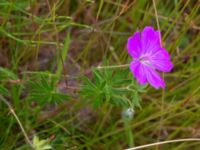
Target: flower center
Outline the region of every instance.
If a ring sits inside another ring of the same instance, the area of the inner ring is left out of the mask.
[[[151,66],[151,64],[149,56],[141,56],[139,59],[140,62],[145,65]]]

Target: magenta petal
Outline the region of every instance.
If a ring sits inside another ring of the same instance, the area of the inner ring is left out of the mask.
[[[143,65],[138,61],[132,61],[130,65],[130,68],[136,78],[139,83],[143,85],[144,84],[148,81],[147,80],[145,74],[145,69]]]
[[[171,61],[170,62],[170,57],[168,53],[165,49],[161,48],[163,49],[161,49],[157,52],[151,57],[151,63],[153,66],[154,67],[158,70],[164,72],[170,72],[173,67],[173,65]]]
[[[148,82],[155,88],[158,89],[160,87],[165,88],[165,83],[163,79],[161,77],[155,70],[148,66],[145,66],[145,71]]]
[[[142,49],[143,53],[154,53],[161,47],[160,40],[160,33],[159,31],[155,31],[152,27],[145,27],[142,33],[141,44],[142,42]]]
[[[133,57],[134,58],[139,58],[141,49],[141,45],[140,32],[135,32],[135,34],[133,36],[129,37],[127,44],[127,47],[129,55]]]

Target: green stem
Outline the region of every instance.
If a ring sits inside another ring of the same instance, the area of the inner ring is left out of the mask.
[[[124,119],[124,122],[125,130],[128,142],[128,146],[130,147],[134,147],[135,146],[134,141],[134,139],[131,126],[130,125],[130,121],[126,119]]]

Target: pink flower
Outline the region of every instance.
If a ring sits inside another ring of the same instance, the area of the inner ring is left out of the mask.
[[[127,47],[129,55],[133,58],[132,62],[130,64],[130,69],[137,80],[139,84],[146,84],[148,81],[154,88],[158,89],[160,87],[165,88],[165,83],[157,71],[166,72],[170,72],[173,67],[173,65],[170,59],[169,53],[165,49],[161,47],[160,38],[160,31],[156,31],[151,27],[146,26],[140,36],[140,32],[135,32],[133,36],[129,37],[127,44]]]

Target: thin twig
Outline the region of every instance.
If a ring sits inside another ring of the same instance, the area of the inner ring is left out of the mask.
[[[124,149],[127,150],[136,150],[149,147],[155,146],[159,145],[172,143],[181,142],[197,141],[200,141],[200,138],[190,138],[188,139],[182,139],[172,140],[159,142],[148,144],[140,146],[139,146],[132,148]]]
[[[27,143],[31,146],[32,149],[33,147],[32,142],[30,141],[26,132],[21,122],[15,112],[13,108],[9,102],[1,95],[0,96],[0,101],[1,99],[3,103],[4,102],[8,107],[11,113],[15,118],[21,129],[22,133],[23,133]]]

